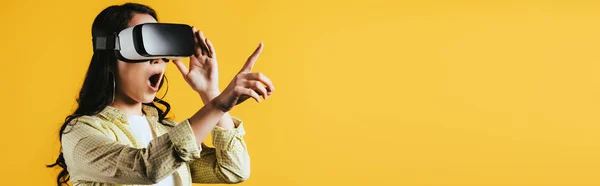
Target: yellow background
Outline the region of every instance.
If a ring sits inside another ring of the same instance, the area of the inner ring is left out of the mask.
[[[178,22],[197,26],[212,40],[219,54],[221,87],[225,86],[260,40],[265,43],[265,49],[254,70],[267,74],[275,83],[278,91],[263,104],[247,103],[235,108],[232,113],[246,121],[247,141],[252,161],[252,176],[243,185],[263,186],[276,185],[377,185],[600,185],[600,60],[600,3],[596,1],[475,1],[314,0],[292,1],[275,0],[165,1],[139,1],[156,9],[161,22]],[[0,166],[1,185],[53,185],[57,171],[43,167],[55,159],[58,151],[57,129],[64,119],[76,106],[75,97],[81,86],[92,52],[90,31],[94,17],[105,7],[126,1],[91,1],[59,0],[53,1],[3,0],[0,7],[1,79],[2,118]],[[189,116],[202,106],[200,99],[185,83],[174,65],[169,65],[167,72],[170,88],[166,99],[172,104],[174,116],[179,120]]]

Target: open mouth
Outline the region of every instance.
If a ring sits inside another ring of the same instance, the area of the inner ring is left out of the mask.
[[[151,86],[152,87],[156,89],[158,89],[158,86],[161,79],[161,74],[159,73],[157,74],[153,74],[153,75],[149,77],[149,81]]]

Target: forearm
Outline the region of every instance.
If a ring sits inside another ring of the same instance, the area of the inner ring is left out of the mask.
[[[222,117],[219,120],[216,125],[220,127],[228,129],[233,128],[235,128],[235,125],[232,118],[228,112],[226,113],[224,113]],[[211,103],[209,102],[220,94],[220,92],[218,91],[209,91],[211,92],[207,92],[199,93],[204,105],[207,105]]]
[[[152,184],[156,183],[166,176],[173,174],[183,163],[201,158],[201,152],[188,121],[188,119],[172,128],[166,133],[151,140],[148,146],[144,148],[137,148],[123,144],[106,135],[105,130],[110,130],[102,127],[102,124],[91,117],[79,117],[78,120],[70,123],[69,133],[63,134],[63,152],[68,163],[70,173],[79,175],[86,178],[87,181],[93,181],[120,184]]]
[[[196,139],[197,144],[200,145],[203,141],[210,133],[218,122],[226,113],[217,108],[215,105],[209,102],[206,104],[197,112],[193,116],[189,118],[190,125]]]

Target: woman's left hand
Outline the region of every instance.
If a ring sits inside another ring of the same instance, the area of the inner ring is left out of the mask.
[[[203,95],[211,95],[215,94],[218,95],[220,91],[218,85],[218,69],[215,49],[210,41],[205,37],[201,31],[197,31],[195,27],[192,28],[195,36],[196,50],[195,54],[190,57],[189,70],[181,60],[174,60],[174,63],[182,74],[187,83],[190,85],[193,90]]]

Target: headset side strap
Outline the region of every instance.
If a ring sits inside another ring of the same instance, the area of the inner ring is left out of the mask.
[[[119,40],[118,36],[108,36],[104,37],[97,37],[93,38],[94,51],[95,50],[120,50]]]

